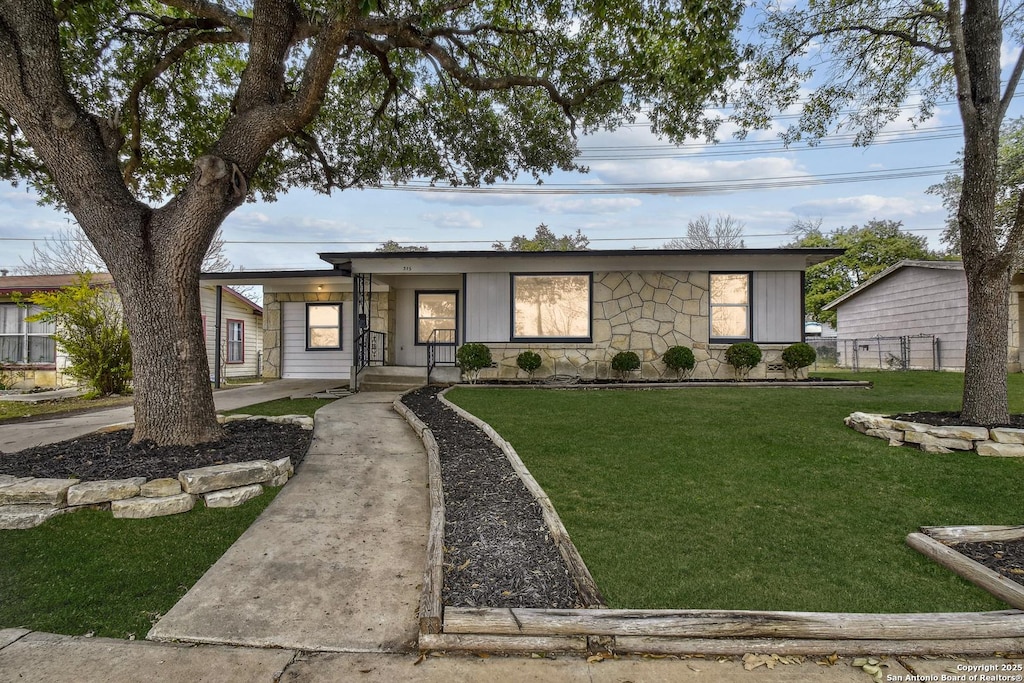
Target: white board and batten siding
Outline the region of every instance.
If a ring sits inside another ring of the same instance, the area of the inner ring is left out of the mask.
[[[281,377],[291,379],[349,379],[353,357],[352,320],[353,311],[351,302],[322,302],[326,303],[340,303],[342,307],[342,349],[306,350],[306,302],[282,302],[281,307],[282,329],[282,359]]]
[[[803,321],[801,272],[788,271],[760,271],[753,274],[753,325],[754,341],[762,343],[790,343],[802,340]]]
[[[465,339],[469,341],[488,343],[508,342],[511,338],[511,316],[510,312],[511,300],[511,279],[509,273],[469,273],[466,277],[466,324]]]
[[[840,339],[866,339],[877,336],[896,337],[924,334],[937,336],[940,344],[942,369],[963,369],[966,349],[967,319],[967,302],[966,279],[962,270],[912,267],[905,267],[884,278],[862,292],[839,304],[837,330]]]

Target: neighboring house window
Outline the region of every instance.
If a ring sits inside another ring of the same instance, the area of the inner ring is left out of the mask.
[[[527,275],[513,274],[512,279],[513,316],[512,327],[514,339],[589,339],[591,335],[591,290],[592,278],[590,274],[531,274]]]
[[[341,303],[326,304],[322,303],[306,304],[306,350],[337,349],[342,349],[342,334]]]
[[[36,306],[23,307],[13,303],[0,304],[0,364],[31,365],[54,365],[56,361],[56,347],[53,339],[54,327],[52,323],[36,322],[26,322],[26,318],[40,312],[40,307]]]
[[[432,341],[452,345],[456,343],[457,317],[457,292],[416,292],[416,344],[425,344]]]
[[[750,339],[750,273],[711,273],[710,278],[710,340],[739,340]]]
[[[227,363],[244,363],[244,321],[228,319],[226,322],[227,326]]]

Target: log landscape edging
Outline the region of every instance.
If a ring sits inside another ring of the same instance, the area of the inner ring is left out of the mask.
[[[274,461],[258,460],[197,468],[180,472],[177,478],[166,478],[147,481],[142,477],[118,480],[84,481],[77,479],[53,479],[0,475],[0,530],[16,530],[33,528],[58,515],[89,509],[109,510],[116,519],[139,519],[185,513],[191,510],[201,495],[208,507],[235,507],[263,493],[263,485],[283,486],[294,473],[293,463],[286,457]],[[303,415],[267,416],[237,415],[217,416],[220,423],[257,419],[286,424],[296,424],[307,430],[313,429],[313,418]],[[128,422],[104,427],[95,433],[103,433],[134,428],[134,423]]]
[[[725,610],[640,610],[596,608],[579,610],[494,608],[446,608],[440,603],[443,574],[443,495],[435,493],[441,486],[437,445],[430,430],[398,399],[394,409],[408,420],[427,445],[429,467],[436,477],[431,476],[431,535],[421,603],[419,643],[421,650],[516,652],[585,652],[612,651],[624,654],[687,655],[741,655],[753,652],[768,652],[783,655],[899,655],[988,654],[1024,651],[1024,612],[1018,609],[977,613],[869,614]],[[444,399],[440,399],[482,429],[508,456],[516,451],[486,423]],[[542,507],[552,505],[516,453],[513,467],[538,499]],[[567,533],[555,532],[551,535],[576,551]],[[581,560],[569,563],[570,571],[587,567]],[[601,599],[595,583],[591,594]],[[594,581],[587,570],[583,580]]]

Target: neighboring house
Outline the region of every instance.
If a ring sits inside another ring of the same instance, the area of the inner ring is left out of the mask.
[[[73,385],[76,381],[63,373],[69,361],[51,338],[54,331],[51,324],[26,321],[40,308],[15,304],[15,297],[29,297],[33,292],[52,291],[77,283],[78,275],[4,276],[0,277],[0,368],[18,379],[18,386],[25,388],[49,388]],[[221,377],[258,377],[262,346],[262,308],[228,287],[223,287],[222,292]],[[211,285],[202,287],[201,296],[208,357],[214,375],[216,324],[216,286]],[[111,287],[114,281],[107,273],[94,274],[91,281],[96,286]]]
[[[890,267],[825,306],[825,310],[836,310],[840,366],[885,367],[894,363],[899,355],[911,368],[932,368],[946,370],[963,370],[965,364],[967,329],[967,284],[962,262],[905,260]],[[1008,371],[1021,370],[1019,352],[1021,344],[1020,313],[1021,302],[1020,293],[1024,288],[1024,278],[1019,274],[1012,279],[1007,323],[1009,332],[1007,359]]]
[[[766,360],[753,376],[784,372],[778,358],[784,346],[804,339],[803,286],[805,268],[843,253],[835,249],[740,249],[732,250],[635,250],[561,252],[377,252],[320,254],[334,269],[296,272],[278,271],[206,274],[204,283],[262,284],[266,322],[263,377],[352,379],[370,364],[419,368],[423,374],[453,365],[456,347],[468,342],[483,342],[490,348],[496,365],[480,377],[524,377],[515,364],[519,352],[532,349],[544,359],[538,375],[573,375],[586,379],[615,377],[610,361],[618,351],[633,351],[641,355],[643,377],[661,377],[668,372],[659,359],[666,349],[677,344],[692,347],[697,360],[696,378],[731,378],[733,371],[723,360],[725,350],[735,341],[754,341],[763,348]]]

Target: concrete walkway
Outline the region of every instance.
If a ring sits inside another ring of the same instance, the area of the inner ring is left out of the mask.
[[[56,414],[52,418],[22,423],[17,422],[0,424],[0,452],[12,452],[35,446],[76,438],[108,425],[132,421],[135,415],[131,406],[64,415]],[[251,404],[283,398],[307,395],[346,384],[346,380],[290,380],[286,379],[214,391],[214,399],[217,410],[231,410]]]
[[[317,411],[313,445],[295,476],[257,520],[147,636],[152,640],[197,642],[342,652],[411,652],[416,649],[417,625],[416,613],[425,563],[429,512],[425,455],[419,438],[391,406],[397,393],[361,393],[335,402]]]

